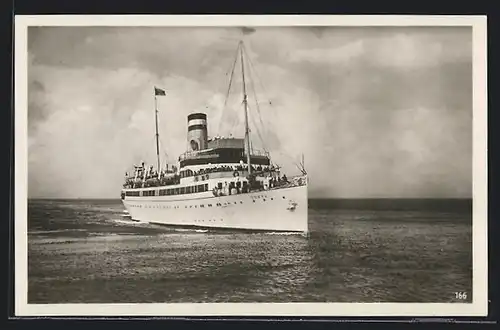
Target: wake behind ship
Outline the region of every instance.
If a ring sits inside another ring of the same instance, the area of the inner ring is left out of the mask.
[[[216,228],[226,228],[252,230],[308,232],[308,203],[307,194],[308,178],[302,162],[299,168],[303,174],[289,178],[281,171],[281,167],[273,163],[269,152],[256,150],[252,147],[248,119],[249,108],[245,77],[244,46],[241,41],[238,45],[236,58],[232,67],[229,89],[231,88],[234,73],[239,57],[241,65],[243,106],[245,122],[244,138],[208,137],[208,123],[206,114],[198,112],[187,115],[187,141],[190,149],[179,156],[177,165],[160,167],[157,105],[155,109],[157,168],[143,164],[134,168],[133,176],[126,175],[125,183],[121,194],[121,199],[131,218],[137,221],[187,227]],[[164,90],[154,87],[155,97],[167,95]]]

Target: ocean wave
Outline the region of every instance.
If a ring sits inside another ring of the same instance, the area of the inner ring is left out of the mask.
[[[131,220],[117,219],[112,219],[113,222],[118,224],[130,226],[134,227],[149,228],[157,228],[162,230],[163,231],[183,233],[206,233],[210,231],[207,229],[185,228],[178,228],[161,225],[144,222],[140,222]]]
[[[144,237],[140,235],[129,234],[101,233],[92,233],[92,236],[86,237],[65,237],[43,238],[39,238],[35,239],[31,242],[38,245],[55,244],[69,244],[80,243],[99,242],[120,241],[125,240],[132,239],[136,237]]]
[[[304,236],[304,233],[300,232],[266,232],[265,235],[270,235],[287,236],[293,236],[297,235],[300,236]]]
[[[111,221],[116,223],[123,224],[138,226],[150,225],[148,223],[135,221],[133,220],[115,219],[111,219]]]
[[[28,234],[34,234],[32,235],[43,234],[59,233],[66,232],[83,232],[88,231],[85,229],[56,229],[52,230],[34,230],[28,231]]]

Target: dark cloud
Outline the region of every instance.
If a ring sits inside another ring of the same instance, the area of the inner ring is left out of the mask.
[[[310,31],[318,38],[320,38],[324,35],[322,34],[329,29],[329,27],[319,26],[313,26],[315,27],[310,27]]]
[[[242,27],[241,30],[244,35],[248,35],[252,34],[256,32],[256,29],[249,27]]]
[[[185,116],[192,111],[207,111],[209,118],[209,135],[242,132],[241,83],[235,82],[227,108],[222,112],[230,69],[241,32],[246,34],[246,48],[255,66],[247,68],[261,102],[259,116],[254,103],[250,102],[252,135],[257,145],[260,133],[277,161],[294,170],[293,160],[304,151],[311,180],[311,196],[336,197],[470,197],[472,177],[472,37],[470,28],[350,28],[332,27],[259,29],[258,35],[253,28],[175,28],[41,27],[30,28],[28,37],[30,58],[28,113],[31,139],[29,157],[29,188],[31,196],[64,197],[113,197],[121,186],[122,174],[129,165],[142,159],[154,161],[154,133],[152,86],[157,85],[168,90],[167,96],[160,100],[160,123],[164,150],[174,159],[185,147]],[[260,126],[260,116],[266,127]]]

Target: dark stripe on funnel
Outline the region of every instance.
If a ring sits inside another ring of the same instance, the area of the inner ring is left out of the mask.
[[[188,121],[196,119],[202,119],[206,120],[207,119],[207,115],[203,113],[192,113],[194,114],[189,114],[187,118],[188,118]]]

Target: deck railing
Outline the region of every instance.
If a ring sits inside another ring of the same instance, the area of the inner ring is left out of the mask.
[[[179,156],[179,161],[183,161],[187,159],[209,159],[215,157],[213,156],[218,157],[219,155],[218,153],[214,154],[204,154],[203,151],[189,151],[184,153]],[[261,150],[252,150],[251,155],[253,158],[254,156],[261,157],[269,157],[269,153],[267,151]],[[242,153],[241,157],[246,159],[246,153]]]

